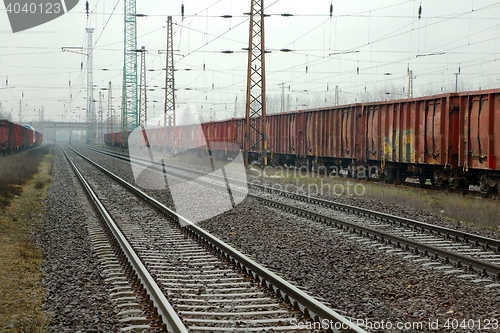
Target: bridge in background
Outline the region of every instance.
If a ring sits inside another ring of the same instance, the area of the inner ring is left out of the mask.
[[[44,121],[42,122],[31,122],[30,125],[37,131],[43,133],[45,142],[50,143],[55,143],[59,141],[86,141],[87,131],[89,123],[85,122],[71,122],[49,121]],[[105,133],[107,130],[107,125],[102,123],[102,129],[101,133]],[[119,124],[114,124],[114,131],[119,131],[120,129]],[[96,133],[98,133],[100,123],[95,126]],[[98,139],[98,143],[103,142],[102,138]]]

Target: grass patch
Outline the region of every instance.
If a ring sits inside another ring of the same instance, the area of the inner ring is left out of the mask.
[[[22,186],[38,172],[39,165],[42,160],[49,152],[49,146],[42,146],[34,148],[15,154],[0,157],[0,208],[7,206],[14,197],[21,195],[23,188]],[[39,189],[44,187],[42,185]]]
[[[40,268],[43,256],[37,245],[36,234],[43,214],[45,197],[47,192],[48,182],[53,166],[53,155],[47,153],[48,149],[41,149],[32,155],[41,155],[36,159],[27,152],[15,156],[15,162],[20,163],[19,157],[24,156],[31,162],[39,160],[39,172],[34,174],[30,180],[23,179],[22,193],[13,194],[11,190],[5,191],[11,195],[8,206],[3,206],[0,211],[0,332],[19,333],[48,333],[48,321],[41,307],[45,295]],[[7,160],[13,161],[10,156],[0,162]]]

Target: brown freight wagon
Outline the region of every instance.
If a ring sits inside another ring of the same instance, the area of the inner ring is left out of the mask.
[[[477,182],[482,191],[489,192],[495,189],[500,191],[500,90],[491,90],[460,93],[457,102],[460,112],[457,121],[457,130],[459,134],[457,141],[457,152],[458,167],[465,176],[466,180],[473,183]]]
[[[469,184],[479,185],[482,191],[500,190],[500,125],[500,89],[493,90],[446,94],[401,100],[356,104],[267,115],[267,152],[269,163],[274,165],[305,166],[309,169],[322,169],[329,173],[342,171],[344,175],[364,178],[377,177],[398,184],[410,176],[417,177],[423,185],[427,180],[444,188],[451,186],[467,190]],[[204,123],[200,126],[176,126],[176,145],[182,147],[186,141],[192,142],[195,137],[197,144],[205,139],[213,144],[213,151],[222,158],[229,157],[227,151],[233,142],[243,150],[245,137],[245,118]],[[250,149],[249,162],[258,160],[263,151],[260,143]],[[257,141],[257,132],[253,130],[250,134],[251,144]],[[261,119],[251,119],[253,127],[260,128]]]

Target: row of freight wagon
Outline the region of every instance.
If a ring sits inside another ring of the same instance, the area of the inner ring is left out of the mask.
[[[9,121],[4,119],[0,119],[0,152],[4,154],[37,145],[41,144],[43,140],[43,136],[42,133],[35,131],[34,128],[29,125],[20,125]]]
[[[408,176],[416,176],[423,185],[428,179],[435,185],[459,187],[466,190],[469,184],[478,185],[485,192],[500,190],[500,89],[459,93],[450,93],[420,98],[368,103],[363,103],[267,115],[267,160],[273,165],[302,166],[322,170],[329,174],[344,173],[361,178],[377,177],[399,184]],[[210,143],[213,155],[234,158],[244,144],[244,119],[229,119],[195,125],[174,127],[175,149],[179,151],[195,148],[200,151],[206,150],[206,142]],[[148,128],[146,132],[150,147],[161,150],[172,143],[171,135],[163,128]],[[249,154],[250,161],[262,157],[262,146],[258,145]],[[108,135],[106,144],[111,144],[110,136],[115,137],[114,144],[121,144],[121,135],[114,133]],[[254,126],[259,128],[261,119],[253,119]],[[250,142],[256,142],[255,136]]]

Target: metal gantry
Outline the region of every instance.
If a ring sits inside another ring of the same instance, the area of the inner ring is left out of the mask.
[[[246,118],[245,129],[244,152],[245,164],[248,165],[249,161],[249,151],[253,149],[257,151],[259,155],[259,159],[264,166],[267,165],[267,145],[266,122],[266,86],[265,67],[264,8],[264,0],[251,0],[249,40],[247,75],[246,106]]]
[[[146,64],[145,60],[146,50],[144,46],[142,46],[140,51],[141,55],[140,83],[139,92],[139,125],[142,129],[146,129],[147,117],[147,97],[146,74]]]
[[[124,7],[124,56],[123,79],[122,108],[122,124],[121,128],[122,136],[122,144],[127,147],[128,132],[133,130],[138,126],[137,89],[137,68],[136,39],[137,35],[136,26],[136,0],[125,0]]]
[[[408,98],[413,98],[413,82],[414,78],[413,74],[413,70],[409,70],[408,73],[409,78],[408,79]]]
[[[87,104],[86,111],[87,133],[87,143],[94,143],[95,137],[95,129],[94,122],[95,122],[93,90],[93,54],[92,35],[94,31],[94,28],[86,28],[87,36],[87,53],[86,51],[87,59]]]
[[[166,60],[165,102],[164,109],[164,126],[166,129],[166,146],[175,150],[175,139],[174,130],[176,123],[175,100],[175,91],[174,68],[173,36],[172,27],[172,16],[168,16],[167,21],[167,37]]]

